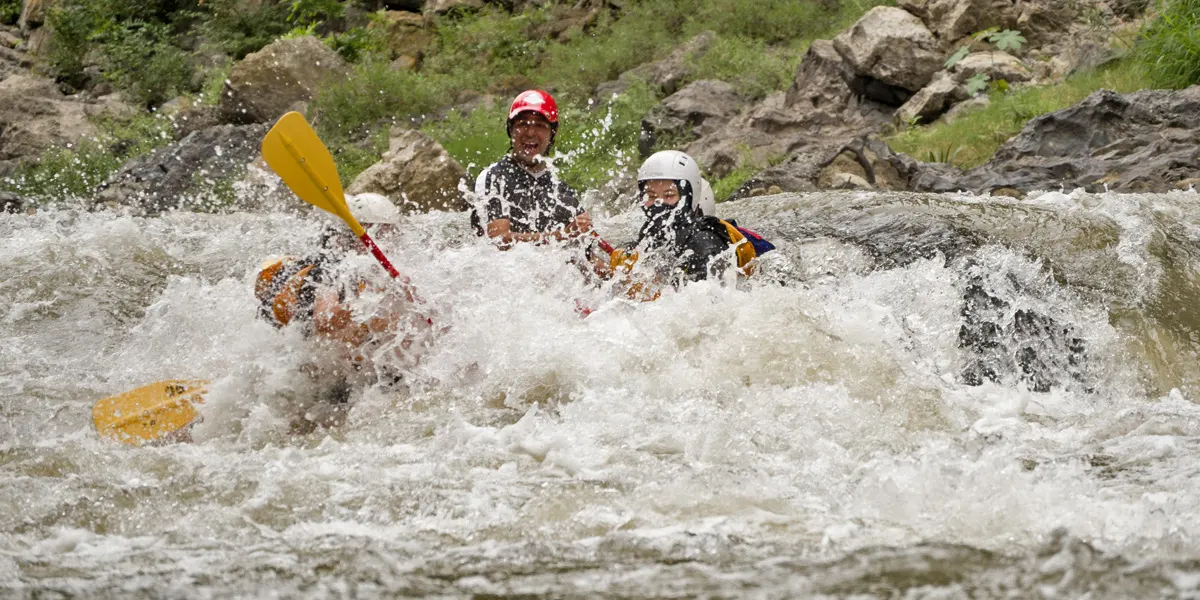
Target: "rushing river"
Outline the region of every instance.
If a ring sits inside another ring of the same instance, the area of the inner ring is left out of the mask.
[[[749,287],[702,282],[638,306],[588,286],[560,249],[526,247],[500,253],[470,234],[463,214],[417,215],[383,248],[416,285],[443,332],[416,359],[391,365],[402,385],[356,388],[343,426],[289,434],[301,366],[319,358],[301,336],[255,318],[254,275],[266,256],[311,251],[322,219],[319,215],[179,214],[147,219],[66,209],[0,217],[0,591],[15,597],[669,597],[1109,598],[1200,597],[1200,195],[1045,194],[1031,200],[886,194],[824,193],[760,198],[722,205],[719,212],[763,233],[778,245]],[[193,442],[134,448],[98,438],[90,408],[100,398],[168,377],[213,380]],[[631,238],[637,214],[600,214],[597,228],[614,242]],[[575,312],[576,300],[597,308],[587,319]]]

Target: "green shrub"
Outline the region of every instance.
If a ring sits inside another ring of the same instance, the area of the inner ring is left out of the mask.
[[[783,0],[706,0],[696,3],[696,8],[689,17],[688,32],[693,34],[705,29],[714,30],[718,35],[753,39],[768,43],[775,43],[807,38],[823,32],[834,19],[834,14],[813,1]]]
[[[205,36],[223,52],[238,60],[264,47],[277,37],[288,31],[291,27],[287,20],[290,8],[287,4],[272,2],[262,2],[252,7],[242,0],[208,0],[208,17],[200,27]]]
[[[507,102],[502,100],[492,105],[481,107],[465,114],[458,111],[451,111],[445,119],[431,122],[423,126],[422,130],[440,143],[448,153],[467,169],[471,182],[487,166],[506,153],[509,146],[509,139],[506,132]]]
[[[1137,53],[1140,60],[1147,65],[1157,87],[1180,89],[1200,82],[1200,0],[1162,0],[1159,5],[1159,14],[1144,30],[1137,43]]]
[[[624,94],[608,102],[593,106],[571,102],[560,105],[560,130],[556,143],[556,152],[563,179],[579,190],[596,188],[610,180],[619,170],[637,166],[639,159],[637,147],[641,118],[659,101],[654,92],[644,85],[635,85]]]
[[[710,51],[688,61],[692,68],[692,80],[717,79],[730,83],[748,100],[758,100],[775,91],[786,89],[790,84],[803,53],[800,49],[785,48],[779,49],[767,47],[763,41],[740,37],[718,38]]]
[[[193,68],[190,58],[182,49],[170,43],[166,26],[159,23],[149,23],[127,22],[107,29],[103,35],[103,70],[105,78],[113,82],[116,87],[126,92],[128,99],[144,106],[156,106],[177,95],[191,91]]]
[[[459,84],[449,76],[392,70],[386,61],[367,61],[355,67],[351,76],[345,80],[322,88],[309,109],[315,125],[322,136],[335,140],[357,140],[365,138],[379,127],[389,128],[393,122],[433,111],[453,103]]]
[[[369,57],[382,58],[387,48],[387,40],[382,28],[355,27],[344,32],[332,34],[325,39],[327,45],[349,62],[358,62],[362,59]]]
[[[23,0],[0,0],[0,23],[7,25],[12,25],[17,23],[22,11]]]
[[[437,42],[434,51],[424,60],[422,71],[442,74],[459,73],[467,88],[485,91],[489,82],[499,80],[510,75],[536,72],[545,41],[528,39],[524,33],[525,29],[544,20],[544,13],[536,10],[512,16],[500,8],[488,8],[475,14],[463,15],[456,18],[442,17],[436,22]]]
[[[345,14],[345,4],[339,0],[291,0],[289,12],[287,20],[294,25],[305,26],[343,18]]]
[[[84,2],[66,1],[50,9],[46,18],[53,34],[53,42],[49,47],[47,62],[51,72],[59,79],[79,87],[83,79],[84,59],[91,46],[93,37],[108,23],[100,14]]]
[[[40,204],[90,197],[97,187],[106,180],[130,159],[147,153],[171,141],[169,122],[145,113],[127,118],[106,117],[94,120],[101,134],[94,139],[84,139],[69,148],[56,148],[43,153],[37,161],[21,168],[11,177],[0,182],[0,187],[13,191]]]
[[[679,31],[653,18],[654,12],[643,3],[628,7],[621,19],[602,18],[590,35],[573,38],[567,42],[548,46],[543,54],[539,68],[529,72],[539,84],[566,95],[581,98],[587,98],[598,84],[615,79],[622,73],[644,63],[664,57],[683,40]]]

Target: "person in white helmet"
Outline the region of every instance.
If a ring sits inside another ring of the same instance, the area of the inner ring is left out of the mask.
[[[402,346],[406,352],[412,345],[410,337],[423,334],[427,324],[411,306],[407,296],[393,285],[368,283],[376,273],[361,270],[379,268],[370,261],[350,259],[367,253],[365,246],[344,223],[329,221],[322,229],[318,252],[306,257],[288,256],[270,259],[263,264],[256,278],[255,294],[259,302],[258,315],[278,328],[294,327],[340,361],[307,365],[304,370],[319,390],[314,393],[326,402],[306,402],[301,415],[292,424],[293,432],[305,433],[318,425],[333,426],[343,419],[351,387],[350,380],[371,382],[374,371],[371,356],[384,345]],[[347,207],[375,241],[385,242],[400,223],[400,212],[388,198],[378,194],[347,195]],[[365,293],[373,294],[371,303],[360,299]],[[315,410],[313,405],[323,405],[324,410]]]
[[[648,300],[657,298],[662,284],[678,285],[685,282],[699,280],[722,273],[733,266],[742,275],[749,275],[760,249],[766,251],[773,247],[754,233],[715,217],[715,201],[711,187],[703,178],[695,160],[684,152],[669,150],[656,153],[648,158],[638,170],[639,202],[646,218],[632,247],[613,252],[610,259],[610,272],[630,276],[642,256],[651,267],[655,281],[630,284],[627,289],[630,296]]]

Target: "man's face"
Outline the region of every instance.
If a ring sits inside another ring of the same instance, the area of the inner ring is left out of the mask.
[[[527,111],[519,114],[513,122],[511,133],[511,139],[514,157],[520,162],[527,164],[534,164],[537,156],[544,156],[549,146],[552,133],[551,123],[539,113]]]
[[[673,206],[677,205],[680,199],[679,191],[675,182],[671,180],[662,179],[660,180],[650,180],[645,184],[643,194],[642,203],[645,208],[657,204],[668,206]]]

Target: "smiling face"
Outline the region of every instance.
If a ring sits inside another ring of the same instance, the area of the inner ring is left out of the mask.
[[[537,163],[536,157],[545,155],[549,147],[553,131],[551,124],[541,113],[527,111],[520,114],[514,119],[510,133],[514,157],[523,164],[530,166]]]

